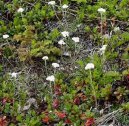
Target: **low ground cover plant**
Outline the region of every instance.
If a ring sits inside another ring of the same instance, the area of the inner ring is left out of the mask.
[[[1,10],[0,27],[0,94],[0,126],[80,126],[100,126],[105,125],[114,126],[129,125],[128,117],[129,107],[129,21],[128,23],[129,17],[128,10],[129,4],[128,0],[114,1],[109,0],[105,1],[89,0],[60,0],[56,1],[28,0],[1,0],[0,3]]]

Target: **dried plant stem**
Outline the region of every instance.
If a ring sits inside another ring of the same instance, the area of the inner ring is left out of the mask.
[[[110,119],[114,118],[112,117],[120,113],[121,111],[122,113],[122,109],[117,109],[119,110],[114,111],[103,116],[99,118],[97,118],[95,122],[96,126],[100,126],[104,124],[109,121],[110,121]]]

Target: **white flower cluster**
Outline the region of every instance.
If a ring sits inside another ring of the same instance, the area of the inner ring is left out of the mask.
[[[99,51],[101,55],[104,54],[106,49],[107,45],[103,45],[100,49]]]
[[[120,31],[120,28],[119,27],[115,27],[114,30],[114,32],[116,32]]]
[[[53,68],[59,68],[59,64],[57,63],[52,63]]]
[[[3,39],[5,39],[9,38],[9,35],[8,34],[4,34],[3,37]]]
[[[50,75],[52,76],[48,76],[46,79],[47,81],[54,82],[55,80],[55,79],[54,75]]]
[[[68,5],[64,4],[62,7],[63,9],[67,9],[68,7]]]
[[[17,78],[17,75],[20,73],[13,72],[8,74],[11,75],[12,78]]]
[[[106,10],[102,8],[99,8],[98,11],[101,15],[102,14],[106,12]]]
[[[80,42],[79,41],[79,37],[73,37],[72,40],[76,43]]]
[[[55,5],[55,1],[51,1],[47,3],[49,4],[47,5],[51,5],[54,6]]]
[[[58,41],[58,44],[61,45],[65,45],[67,44],[63,41],[65,40],[62,40]]]
[[[94,64],[93,63],[89,63],[85,66],[85,70],[95,69],[94,68]]]
[[[63,37],[68,37],[69,36],[69,32],[68,31],[65,31],[61,32],[61,33]]]
[[[49,56],[45,56],[41,59],[46,60],[50,59],[47,57]]]
[[[48,5],[51,5],[53,6],[57,3],[55,1],[50,1],[49,0]],[[62,9],[67,9],[68,7],[68,5],[64,4],[62,7]]]
[[[22,13],[24,10],[24,8],[20,8],[16,11],[19,13]]]

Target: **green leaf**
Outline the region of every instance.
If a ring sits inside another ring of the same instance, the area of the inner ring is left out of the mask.
[[[78,3],[86,3],[88,1],[86,0],[73,0],[71,1],[76,1]]]
[[[116,77],[120,76],[119,72],[113,71],[109,71],[105,73],[105,76]]]

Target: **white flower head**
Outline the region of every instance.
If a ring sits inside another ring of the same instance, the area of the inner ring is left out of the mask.
[[[19,73],[12,72],[14,73],[8,73],[10,74],[12,78],[16,78],[18,74]]]
[[[62,40],[61,40],[57,42],[59,43],[57,44],[61,45],[65,45],[66,43]]]
[[[68,37],[69,36],[69,32],[68,31],[65,31],[61,32],[61,33],[63,37]]]
[[[52,63],[52,66],[55,68],[59,68],[59,64],[57,63]]]
[[[72,40],[76,43],[80,42],[79,41],[79,37],[73,37]]]
[[[77,65],[76,67],[75,65],[75,69],[78,69]]]
[[[93,63],[89,63],[85,66],[85,70],[95,69],[94,68],[94,64]]]
[[[99,7],[98,12],[102,14],[106,12],[106,10],[102,8],[100,8]]]
[[[70,57],[72,55],[68,52],[64,52],[63,55],[66,56]]]
[[[119,27],[115,27],[114,30],[114,32],[120,31],[120,28]]]
[[[54,82],[55,80],[55,78],[52,74],[50,77],[49,75],[46,79],[47,81]]]
[[[10,35],[7,34],[3,35],[3,39],[7,39],[9,36]]]
[[[100,55],[104,54],[106,49],[107,45],[103,45],[100,49],[99,52],[102,54]]]
[[[63,9],[67,9],[68,7],[68,5],[64,4],[62,7]]]
[[[51,1],[47,3],[49,4],[47,5],[51,5],[54,6],[55,5],[55,1]]]
[[[16,11],[19,13],[22,13],[24,10],[24,8],[20,8]]]
[[[44,60],[48,60],[49,59],[48,56],[45,56],[41,58]]]

